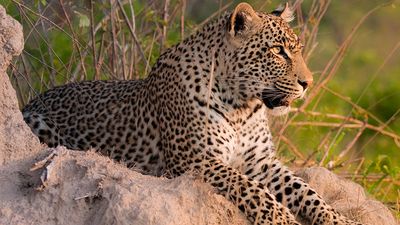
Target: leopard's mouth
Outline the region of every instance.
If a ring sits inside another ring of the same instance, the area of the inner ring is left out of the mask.
[[[279,107],[289,107],[292,103],[294,101],[303,97],[304,93],[303,91],[301,94],[297,93],[289,94],[284,91],[281,90],[275,86],[272,88],[267,88],[263,90],[261,95],[261,99],[264,103],[269,109],[273,109]]]
[[[272,109],[276,107],[286,106],[287,108],[290,104],[291,103],[284,98],[264,98],[262,99],[265,105],[270,109]]]
[[[266,106],[270,109],[283,106],[287,107],[289,106],[291,102],[288,97],[287,94],[282,93],[280,90],[275,87],[276,88],[270,88],[263,90],[261,97],[262,100]]]

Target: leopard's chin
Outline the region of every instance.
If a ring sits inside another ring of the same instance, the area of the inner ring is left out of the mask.
[[[290,110],[290,106],[277,106],[279,107],[275,107],[271,109],[269,108],[267,111],[269,115],[276,116],[282,116],[288,114]]]

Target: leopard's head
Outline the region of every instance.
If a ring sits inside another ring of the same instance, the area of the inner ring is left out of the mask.
[[[276,10],[271,13],[261,13],[255,12],[253,8],[246,3],[241,3],[235,9],[227,21],[226,38],[228,48],[231,48],[231,54],[227,54],[229,64],[227,73],[224,78],[238,102],[242,101],[246,101],[256,98],[261,99],[268,108],[280,111],[284,111],[291,104],[293,100],[303,97],[304,93],[311,84],[313,80],[311,72],[308,69],[302,56],[302,50],[303,46],[298,37],[290,27],[288,23],[294,18],[291,10],[287,5]]]

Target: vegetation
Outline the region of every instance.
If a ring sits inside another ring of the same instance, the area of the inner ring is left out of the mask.
[[[305,44],[304,55],[315,75],[315,83],[304,101],[299,101],[288,116],[276,119],[273,125],[280,153],[293,167],[319,165],[324,166],[363,185],[369,193],[387,204],[400,216],[400,121],[400,81],[397,77],[400,73],[400,1],[323,0],[291,1],[298,16],[293,26]],[[143,0],[78,1],[68,0],[35,0],[28,3],[15,0],[0,0],[8,12],[23,24],[26,44],[23,54],[14,60],[9,72],[22,106],[39,93],[55,86],[77,81],[99,79],[136,79],[145,77],[161,52],[195,31],[205,23],[236,5],[239,1],[207,0],[165,0],[161,1]],[[259,11],[269,11],[279,4],[278,0],[262,1],[250,1]]]

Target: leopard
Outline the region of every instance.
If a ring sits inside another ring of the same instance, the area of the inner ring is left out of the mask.
[[[272,225],[281,224],[299,225],[298,217],[304,218],[314,225],[333,224],[362,224],[342,215],[324,201],[316,191],[279,161],[269,125],[273,115],[285,115],[292,102],[302,97],[312,84],[313,77],[302,56],[303,44],[289,24],[294,16],[292,8],[287,4],[269,13],[258,12],[247,3],[239,3],[232,12],[227,12],[205,25],[198,31],[161,54],[146,78],[135,80],[102,80],[71,83],[51,89],[31,100],[22,110],[24,119],[41,141],[51,147],[62,145],[74,150],[84,150],[93,149],[145,174],[157,176],[168,174],[172,178],[191,172],[210,185],[239,208],[252,224]]]

